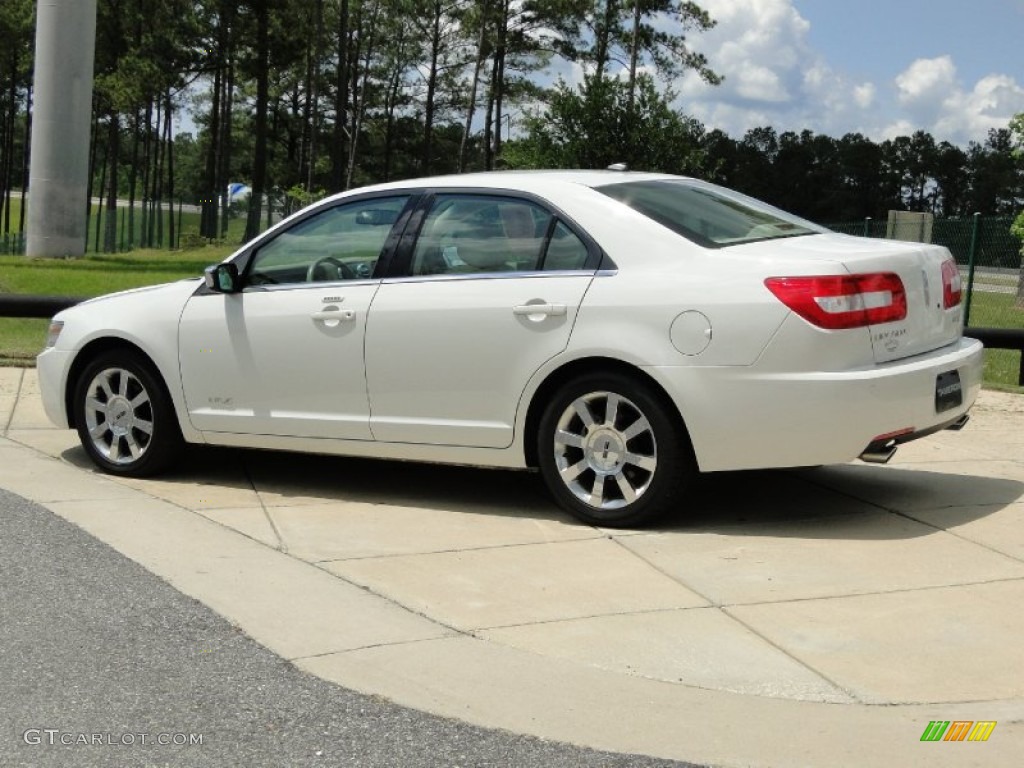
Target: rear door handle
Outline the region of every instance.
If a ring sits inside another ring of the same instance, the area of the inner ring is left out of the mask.
[[[513,307],[513,313],[518,316],[546,315],[547,316],[563,316],[567,314],[567,307],[563,304],[526,304]]]

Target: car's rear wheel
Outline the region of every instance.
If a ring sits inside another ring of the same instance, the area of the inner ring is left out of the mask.
[[[559,504],[586,523],[611,527],[635,526],[648,523],[675,508],[686,485],[698,474],[687,436],[669,410],[670,406],[653,387],[638,379],[617,373],[584,375],[562,386],[550,401],[541,418],[538,433],[538,457],[540,469],[548,488]]]
[[[183,445],[183,439],[169,398],[158,375],[147,361],[134,352],[124,350],[104,353],[87,365],[78,378],[73,397],[75,423],[83,446],[95,464],[106,473],[127,476],[148,476],[165,469],[177,458]]]

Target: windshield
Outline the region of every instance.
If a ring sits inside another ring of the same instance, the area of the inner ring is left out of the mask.
[[[619,183],[595,188],[600,192],[623,203],[681,235],[699,244],[709,247],[719,247],[780,238],[822,233],[828,230],[754,199],[718,186],[694,180],[665,179]]]

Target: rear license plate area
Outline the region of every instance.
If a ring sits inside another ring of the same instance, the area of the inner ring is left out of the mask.
[[[958,407],[963,403],[962,387],[959,372],[955,370],[937,375],[935,390],[935,409],[938,414]]]

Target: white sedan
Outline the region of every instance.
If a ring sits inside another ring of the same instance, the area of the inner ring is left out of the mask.
[[[56,316],[38,366],[46,411],[56,424],[75,427],[89,456],[104,472],[146,476],[167,467],[188,443],[247,447],[504,467],[538,467],[556,502],[587,523],[610,526],[640,525],[663,513],[688,511],[687,492],[699,472],[888,460],[897,444],[964,423],[981,384],[982,346],[962,336],[960,275],[943,247],[841,236],[750,198],[701,181],[667,175],[613,171],[556,171],[476,174],[389,183],[336,195],[285,220],[197,279],[89,300]]]

